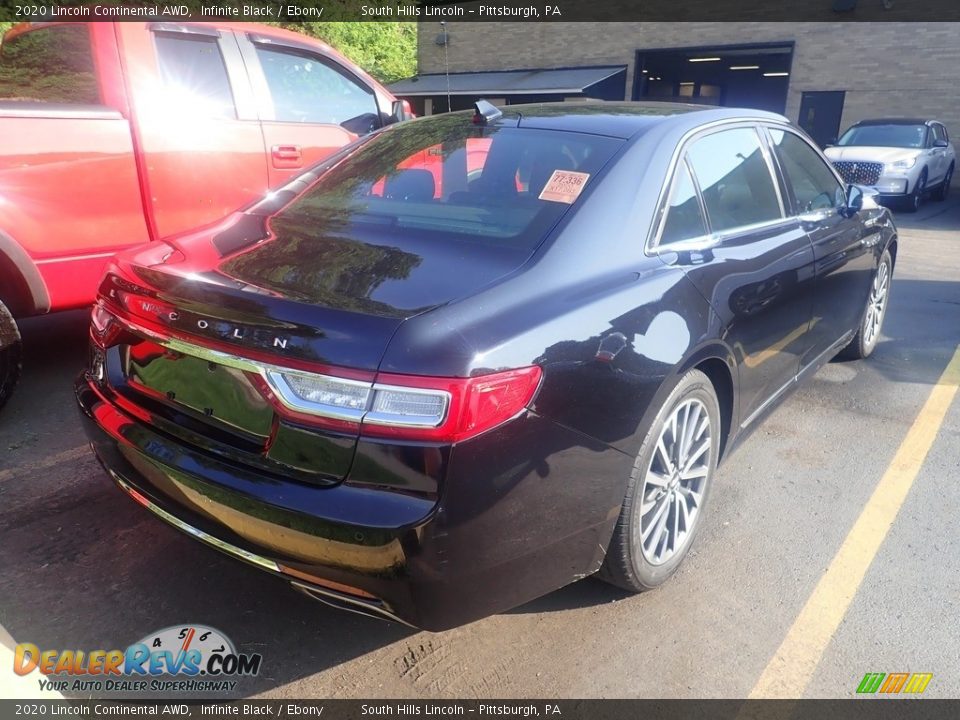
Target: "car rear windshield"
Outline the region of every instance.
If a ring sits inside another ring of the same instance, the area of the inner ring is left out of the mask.
[[[864,146],[885,147],[924,148],[926,140],[927,128],[924,124],[890,124],[886,125],[867,125],[850,128],[838,141],[839,146]]]
[[[359,149],[324,174],[307,192],[275,217],[273,223],[308,237],[368,230],[391,237],[415,236],[419,239],[456,240],[531,249],[537,245],[571,206],[624,141],[602,136],[511,127],[482,127],[472,124],[469,116],[458,114],[404,123],[371,138]]]

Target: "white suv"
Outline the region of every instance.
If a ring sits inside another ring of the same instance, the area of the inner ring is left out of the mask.
[[[903,200],[908,211],[914,212],[919,208],[925,194],[930,192],[937,201],[946,199],[956,163],[956,154],[943,124],[933,120],[903,119],[877,119],[858,122],[848,129],[833,146],[828,146],[825,152],[846,182],[870,187],[878,193],[880,201]]]

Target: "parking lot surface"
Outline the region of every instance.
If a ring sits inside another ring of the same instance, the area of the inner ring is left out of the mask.
[[[270,697],[739,697],[774,694],[803,658],[799,692],[808,697],[851,697],[865,672],[933,672],[925,696],[960,696],[957,644],[960,609],[960,536],[955,518],[960,496],[960,397],[930,416],[928,399],[960,346],[960,195],[945,203],[926,203],[916,216],[896,214],[902,238],[884,336],[873,357],[865,362],[832,362],[795,393],[721,466],[702,534],[677,576],[657,591],[634,597],[589,578],[505,614],[440,634],[418,633],[401,626],[329,609],[292,591],[284,584],[184,537],[123,496],[104,475],[85,444],[72,398],[72,381],[86,359],[86,314],[80,311],[23,323],[26,355],[23,383],[0,420],[0,623],[15,640],[47,648],[122,649],[155,629],[196,622],[220,629],[243,651],[263,654],[261,675],[242,680],[235,695]],[[831,576],[850,591],[827,596],[829,607],[842,608],[834,624],[816,613],[806,626],[797,619]],[[852,530],[866,508],[892,514],[892,526],[864,530],[878,543],[874,554]],[[853,568],[864,573],[859,583],[834,558],[852,543]],[[902,503],[873,493],[889,480],[905,491]],[[915,477],[904,471],[903,463],[917,465]]]

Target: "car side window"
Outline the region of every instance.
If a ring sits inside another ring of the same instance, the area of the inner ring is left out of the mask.
[[[96,105],[101,103],[91,48],[89,29],[85,24],[45,26],[27,31],[4,40],[0,48],[0,100],[11,101]]]
[[[216,39],[197,36],[185,37],[157,34],[156,42],[160,75],[173,102],[179,103],[183,110],[209,117],[235,119],[237,115],[225,63]]]
[[[672,189],[660,237],[659,244],[663,245],[705,236],[707,231],[705,222],[697,195],[695,187],[685,162],[680,162],[675,173]]]
[[[782,218],[782,211],[769,167],[763,153],[760,137],[754,128],[734,128],[713,133],[694,141],[688,152],[692,170],[701,189],[711,228],[715,232],[722,232],[736,228],[770,221]]]
[[[787,181],[792,186],[797,205],[797,210],[800,214],[843,207],[846,201],[846,192],[827,165],[813,149],[797,135],[780,129],[771,129],[770,134]]]
[[[937,124],[933,125],[934,135],[936,140],[948,141],[948,138],[946,130],[944,126]]]
[[[365,134],[379,127],[381,118],[373,89],[359,83],[333,65],[312,56],[257,46],[257,53],[271,94],[276,120],[286,122],[335,124],[359,135]]]

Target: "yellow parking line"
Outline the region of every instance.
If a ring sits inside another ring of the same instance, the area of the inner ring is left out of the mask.
[[[958,347],[898,449],[891,463],[829,566],[751,692],[750,698],[797,698],[804,692],[827,646],[847,611],[867,571],[896,517],[922,466],[960,384],[960,347]]]

